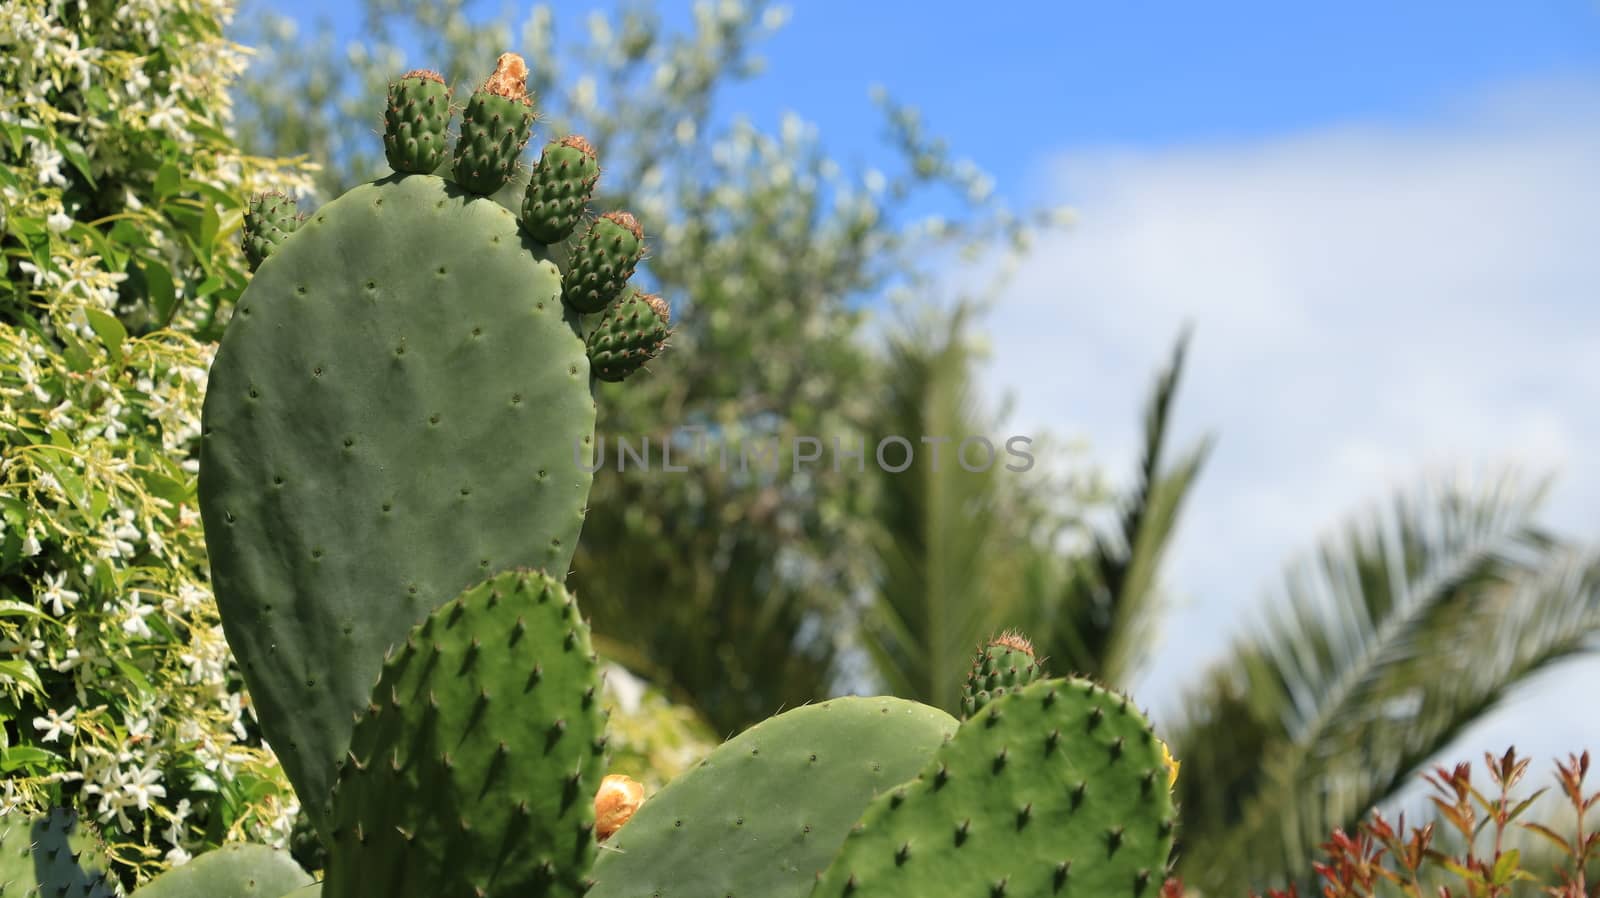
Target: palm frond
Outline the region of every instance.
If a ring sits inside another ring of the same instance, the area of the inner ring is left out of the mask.
[[[1168,467],[1165,463],[1172,408],[1179,387],[1190,336],[1186,328],[1175,344],[1169,365],[1159,374],[1144,413],[1143,449],[1135,482],[1118,501],[1116,524],[1096,533],[1086,553],[1070,562],[1068,575],[1058,594],[1045,602],[1034,626],[1036,641],[1056,662],[1057,669],[1069,669],[1113,683],[1124,682],[1143,661],[1142,650],[1152,643],[1152,631],[1159,617],[1158,573],[1184,503],[1210,451],[1213,439],[1204,437]]]
[[[1186,879],[1215,894],[1235,892],[1306,871],[1314,847],[1335,827],[1347,827],[1406,784],[1418,768],[1534,672],[1580,650],[1600,627],[1595,558],[1565,548],[1533,521],[1546,487],[1506,474],[1478,492],[1444,480],[1395,498],[1391,509],[1349,526],[1308,559],[1292,568],[1261,632],[1239,644],[1233,658],[1208,674],[1206,686],[1189,697],[1187,719],[1172,734],[1185,766],[1179,789],[1197,788],[1193,803],[1184,796]]]
[[[961,680],[973,647],[994,625],[1003,607],[990,600],[990,577],[1002,543],[1004,494],[996,470],[969,471],[956,461],[957,443],[966,436],[987,434],[991,426],[971,377],[973,350],[965,333],[966,307],[961,307],[946,319],[910,324],[890,338],[885,372],[885,399],[876,419],[863,428],[874,440],[897,435],[913,443],[917,461],[898,474],[875,466],[878,583],[861,637],[879,675],[899,695],[953,710],[957,705]],[[952,440],[942,446],[939,464],[933,464],[930,447],[921,443],[923,436]],[[897,465],[901,450],[891,449],[885,460]]]

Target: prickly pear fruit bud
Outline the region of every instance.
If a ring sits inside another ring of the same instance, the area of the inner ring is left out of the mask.
[[[613,774],[604,777],[595,797],[595,828],[597,840],[603,842],[623,826],[633,815],[644,801],[644,788],[642,784],[626,776]]]
[[[251,270],[255,270],[301,223],[293,200],[278,191],[254,195],[249,201],[243,223],[243,248]]]
[[[1169,790],[1175,785],[1179,772],[1182,763],[1174,759],[1167,744],[1163,741],[1158,740],[1160,743],[1160,749],[1162,757],[1167,769]]]
[[[660,353],[669,334],[670,313],[666,302],[658,296],[640,293],[636,288],[621,301],[611,306],[589,335],[587,345],[591,370],[599,379],[610,382],[621,381]]]
[[[979,649],[963,690],[963,705],[964,719],[969,719],[991,701],[1045,676],[1042,660],[1036,660],[1032,643],[1016,631],[1006,631]]]
[[[453,170],[456,182],[465,189],[481,195],[493,194],[513,175],[518,158],[530,135],[535,116],[526,86],[527,65],[518,54],[507,52],[499,57],[495,71],[471,97],[463,114],[460,137],[456,146]]]
[[[528,184],[521,211],[521,220],[524,228],[537,242],[552,244],[565,240],[572,232],[583,212],[599,175],[598,161],[593,148],[583,136],[571,135],[546,146]]]
[[[413,70],[390,84],[385,115],[384,147],[388,162],[395,171],[403,173],[430,173],[438,168],[448,148],[447,135],[451,114],[450,104],[452,92],[438,73],[426,70]]]
[[[582,313],[589,314],[601,311],[618,295],[644,253],[643,233],[636,219],[628,212],[609,212],[594,222],[572,254],[570,266],[564,280],[563,300],[572,308]]]

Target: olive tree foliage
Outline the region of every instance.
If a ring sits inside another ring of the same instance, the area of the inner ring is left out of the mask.
[[[211,598],[195,492],[200,402],[214,334],[248,271],[233,239],[249,191],[310,187],[295,169],[241,152],[229,135],[230,90],[247,63],[242,49],[223,35],[232,8],[216,0],[125,0],[117,3],[16,0],[0,5],[0,776],[0,815],[33,814],[50,803],[73,802],[98,823],[121,876],[128,884],[228,837],[283,844],[297,809],[294,797],[255,728]]]
[[[534,144],[575,131],[595,143],[604,168],[595,208],[628,208],[642,218],[651,251],[640,278],[672,304],[676,327],[667,352],[629,382],[601,387],[599,435],[606,445],[572,578],[605,652],[698,706],[721,733],[825,694],[838,683],[840,653],[850,651],[856,602],[875,585],[870,483],[850,465],[792,463],[797,436],[857,441],[876,413],[882,362],[869,339],[868,299],[935,292],[936,265],[962,256],[1017,250],[1046,216],[1013,214],[993,196],[988,178],[927,133],[916,111],[879,95],[893,166],[850,171],[828,156],[814,125],[788,114],[770,134],[746,119],[720,114],[719,95],[727,84],[761,74],[757,43],[783,24],[784,10],[761,2],[697,3],[689,28],[670,30],[650,7],[591,13],[568,41],[549,8],[535,7],[522,20],[474,16],[462,0],[367,0],[362,38],[342,46],[326,28],[310,37],[271,15],[257,22],[262,57],[246,89],[245,141],[260,152],[306,156],[321,167],[316,190],[323,198],[383,172],[376,129],[388,80],[411,67],[438,68],[463,99],[507,48],[524,54],[541,118]],[[913,221],[909,208],[927,192],[958,197],[961,215]],[[619,439],[636,453],[647,440],[649,463],[617,471]]]

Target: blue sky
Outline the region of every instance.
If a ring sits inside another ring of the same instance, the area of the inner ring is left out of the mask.
[[[727,92],[723,108],[773,130],[786,110],[814,123],[834,156],[864,167],[888,162],[867,88],[875,83],[922,109],[931,130],[995,177],[997,190],[1013,208],[1070,203],[1079,223],[1038,246],[987,323],[995,353],[985,381],[1017,399],[1015,428],[1089,437],[1099,460],[1120,472],[1135,458],[1137,405],[1183,321],[1197,325],[1187,384],[1179,403],[1180,439],[1213,430],[1221,438],[1166,573],[1178,605],[1152,671],[1135,691],[1160,714],[1171,710],[1183,683],[1259,605],[1291,553],[1305,550],[1345,515],[1428,472],[1514,462],[1559,474],[1549,519],[1588,540],[1600,540],[1600,417],[1600,313],[1595,294],[1600,278],[1600,4],[1593,0],[1289,3],[928,3],[833,0],[796,3],[789,24],[764,47],[767,74]],[[1574,682],[1600,674],[1600,663],[1556,673],[1462,743],[1465,757],[1512,742],[1542,755],[1600,743],[1600,720],[1551,719]],[[590,4],[554,3],[559,29],[580,31]],[[298,0],[274,7],[309,22],[320,7]],[[687,4],[663,4],[668,21],[687,22]]]

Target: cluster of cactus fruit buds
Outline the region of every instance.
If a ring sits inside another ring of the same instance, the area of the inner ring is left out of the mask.
[[[517,204],[494,196],[513,174],[535,118],[520,57],[507,53],[466,106],[450,182],[442,176],[452,93],[434,72],[410,72],[391,87],[383,141],[394,175],[353,189],[303,221],[279,195],[251,202],[244,243],[257,272],[237,305],[211,369],[202,423],[200,501],[219,612],[261,725],[329,854],[324,880],[315,884],[282,853],[237,847],[207,854],[149,884],[136,898],[521,898],[867,898],[1156,898],[1174,845],[1173,760],[1129,699],[1080,678],[1049,678],[1027,639],[1009,632],[980,647],[963,693],[963,718],[905,699],[846,697],[794,709],[745,730],[647,800],[638,782],[606,773],[605,714],[588,626],[563,581],[584,518],[591,481],[572,448],[594,440],[595,382],[622,380],[662,350],[670,329],[666,302],[624,285],[645,252],[642,229],[626,212],[598,217],[559,268],[547,246],[570,238],[600,173],[593,148],[576,136],[549,143]],[[93,844],[66,815],[20,830],[0,823],[0,896],[110,897]]]
[[[602,316],[587,337],[592,372],[600,381],[619,382],[638,370],[664,350],[671,324],[667,305],[660,297],[628,290],[627,283],[646,254],[644,232],[636,218],[628,212],[612,211],[597,217],[575,242],[561,273],[561,300],[577,314]],[[537,116],[526,87],[527,65],[516,53],[501,54],[494,72],[471,96],[463,112],[450,175],[456,185],[475,195],[495,195],[516,176],[519,160]],[[578,134],[551,140],[530,172],[519,203],[509,209],[516,215],[522,232],[532,243],[547,247],[569,241],[581,223],[601,172],[595,147]],[[429,176],[442,168],[448,151],[453,92],[436,71],[413,70],[390,84],[383,135],[386,159],[397,175]],[[297,229],[303,219],[292,200],[278,193],[253,197],[246,214],[244,248],[254,271]]]
[[[293,201],[281,192],[270,192],[253,196],[248,203],[244,223],[242,245],[248,262],[253,270],[299,227],[303,219],[298,213]]]

